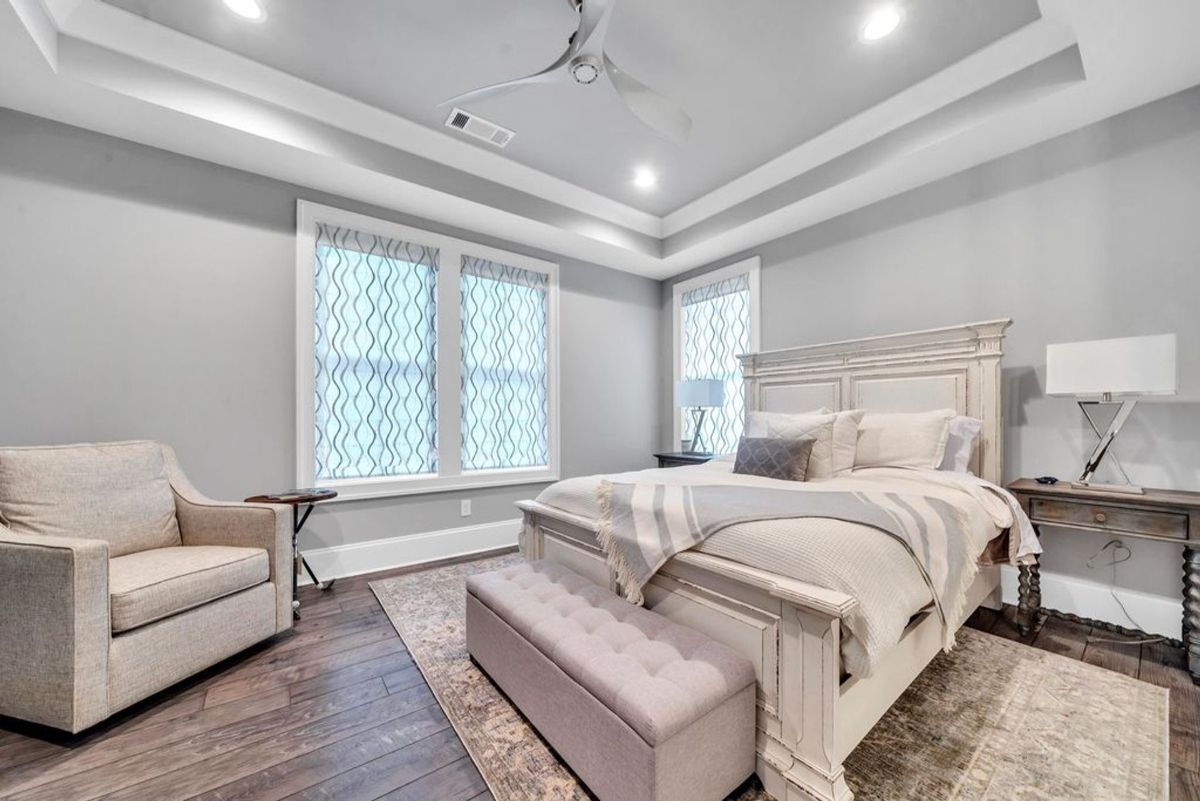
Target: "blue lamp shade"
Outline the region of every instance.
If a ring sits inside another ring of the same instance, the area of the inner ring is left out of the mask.
[[[725,393],[724,382],[714,379],[680,380],[676,385],[676,405],[681,408],[721,407],[725,401]]]

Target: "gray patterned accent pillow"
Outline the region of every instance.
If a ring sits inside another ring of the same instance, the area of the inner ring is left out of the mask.
[[[743,436],[740,440],[736,456],[733,473],[751,475],[783,480],[804,481],[806,477],[810,455],[816,438],[804,437],[791,439],[781,438],[756,438]]]

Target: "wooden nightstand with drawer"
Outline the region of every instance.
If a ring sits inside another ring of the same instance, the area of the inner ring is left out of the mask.
[[[1179,543],[1183,550],[1184,589],[1183,596],[1183,644],[1187,652],[1189,670],[1195,683],[1200,684],[1200,493],[1194,492],[1148,489],[1142,494],[1108,492],[1074,487],[1066,481],[1051,485],[1042,485],[1031,479],[1020,479],[1007,486],[1020,502],[1039,534],[1041,526],[1053,526],[1105,533],[1115,536],[1152,539]],[[1020,569],[1019,626],[1025,630],[1032,626],[1041,607],[1039,566],[1035,564]],[[1095,625],[1104,625],[1097,621],[1084,620]]]

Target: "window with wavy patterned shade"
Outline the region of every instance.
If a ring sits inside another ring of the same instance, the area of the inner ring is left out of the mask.
[[[464,255],[460,279],[461,363],[461,461],[464,471],[545,466],[549,459],[548,292],[549,280],[545,274]]]
[[[320,223],[317,234],[314,282],[315,287],[314,434],[317,479],[367,478],[435,473],[437,469],[437,324],[436,303],[439,255],[437,249]]]
[[[548,261],[301,200],[297,217],[297,485],[335,488],[341,498],[362,498],[558,480],[559,463],[556,359],[558,266]]]
[[[724,405],[709,410],[704,422],[703,441],[708,449],[718,454],[735,452],[744,427],[745,403],[739,355],[751,352],[757,348],[755,305],[757,301],[757,259],[705,276],[700,276],[677,285],[674,292],[676,308],[676,380],[715,379],[724,383],[725,399]],[[692,440],[696,432],[690,430],[692,419],[689,414],[681,417],[681,437]]]

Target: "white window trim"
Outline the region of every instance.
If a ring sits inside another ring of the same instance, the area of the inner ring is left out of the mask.
[[[296,296],[296,442],[298,486],[307,487],[316,484],[315,470],[314,279],[313,263],[319,222],[431,247],[439,250],[437,378],[438,418],[438,474],[430,475],[323,480],[320,485],[339,491],[338,501],[558,481],[560,473],[558,264],[299,199],[297,206]],[[548,305],[548,365],[549,463],[546,467],[461,471],[461,375],[459,274],[464,254],[546,274],[549,278]]]
[[[760,348],[760,280],[761,260],[759,256],[753,256],[722,268],[673,284],[672,316],[673,366],[671,396],[673,427],[673,436],[670,449],[675,450],[680,447],[682,432],[682,410],[675,405],[675,387],[681,379],[682,371],[681,315],[681,298],[684,293],[703,286],[720,282],[741,274],[748,275],[750,317],[749,326],[751,345],[750,352],[757,352]]]

